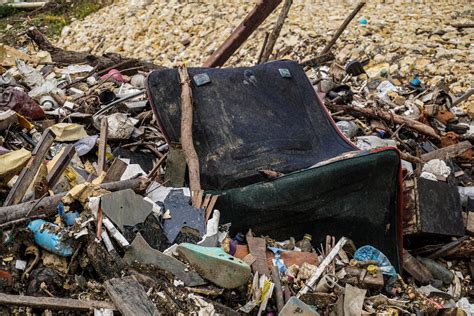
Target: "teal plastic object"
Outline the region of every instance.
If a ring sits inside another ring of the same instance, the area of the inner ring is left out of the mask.
[[[73,249],[69,243],[64,241],[64,231],[55,232],[58,226],[49,222],[45,221],[41,219],[31,221],[27,228],[34,233],[34,237],[35,243],[47,250],[58,255],[65,257],[71,256],[73,253]]]
[[[177,248],[178,254],[185,258],[197,271],[202,277],[221,287],[230,289],[237,288],[245,284],[249,279],[251,275],[251,271],[250,266],[241,260],[230,255],[220,248],[216,247],[205,247],[188,243],[182,243]]]

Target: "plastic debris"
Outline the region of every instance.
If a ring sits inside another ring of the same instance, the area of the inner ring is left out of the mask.
[[[34,235],[35,241],[37,244],[45,249],[61,256],[67,257],[73,255],[73,248],[66,239],[67,237],[64,233],[60,231],[58,226],[54,224],[45,221],[41,219],[38,219],[33,221],[28,225],[28,229],[32,231]]]

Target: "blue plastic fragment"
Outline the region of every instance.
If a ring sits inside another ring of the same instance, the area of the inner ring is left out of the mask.
[[[65,213],[64,206],[62,202],[60,202],[57,207],[58,211],[58,215],[62,218],[63,218]]]
[[[280,273],[285,273],[287,269],[284,263],[281,258],[281,251],[286,251],[286,250],[278,248],[272,247],[267,247],[267,249],[268,249],[274,253],[274,256],[275,264],[277,267]]]
[[[368,245],[358,248],[354,254],[354,259],[358,261],[378,261],[378,266],[383,275],[387,276],[387,289],[397,280],[397,273],[395,269],[391,264],[388,258],[380,251],[374,247],[369,245]]]
[[[75,224],[76,223],[75,219],[79,217],[79,213],[76,211],[72,212],[69,212],[65,213],[64,218],[66,225],[71,226]]]
[[[421,87],[421,79],[420,81],[419,77],[417,77],[413,78],[412,80],[410,80],[409,84],[414,87]]]
[[[64,241],[64,232],[55,232],[58,228],[58,226],[49,222],[45,221],[41,219],[31,221],[27,228],[34,233],[34,237],[35,243],[41,247],[51,252],[61,256],[66,257],[73,255],[73,249],[69,243]]]
[[[367,19],[362,17],[359,21],[359,24],[362,25],[367,25],[368,23]]]

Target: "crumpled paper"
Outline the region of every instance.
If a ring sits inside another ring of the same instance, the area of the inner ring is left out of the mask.
[[[0,184],[4,185],[19,171],[25,166],[31,157],[31,152],[23,148],[18,150],[9,152],[4,154],[0,155]]]
[[[65,141],[63,142],[72,141],[76,141],[83,138],[88,137],[88,135],[82,125],[73,123],[58,123],[52,126],[51,125],[51,129],[56,135],[56,141]]]
[[[129,117],[125,114],[121,113],[117,113],[107,116],[108,130],[108,139],[128,139],[134,131],[134,125],[139,122],[137,119]]]

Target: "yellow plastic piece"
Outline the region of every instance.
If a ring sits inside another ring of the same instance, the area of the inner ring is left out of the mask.
[[[18,121],[18,122],[20,125],[21,126],[29,131],[32,129],[33,129],[34,125],[30,122],[23,116],[20,114],[16,113]]]

